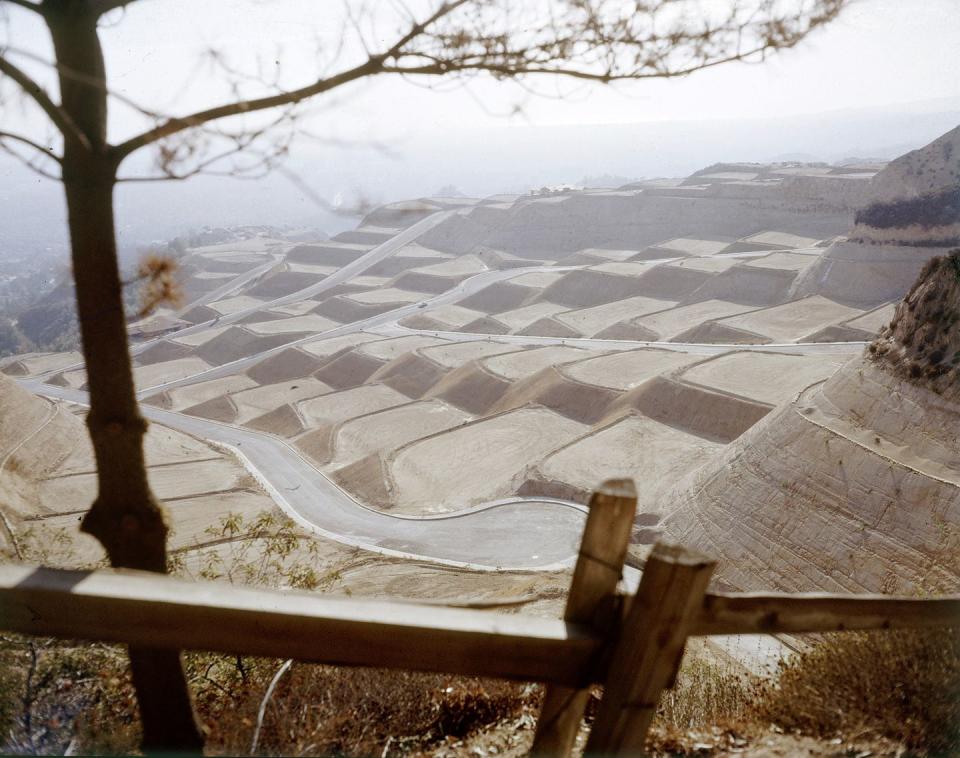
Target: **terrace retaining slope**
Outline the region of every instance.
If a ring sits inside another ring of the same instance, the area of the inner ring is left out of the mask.
[[[673,491],[680,508],[667,522],[668,536],[720,557],[723,579],[742,590],[776,586],[783,589],[901,592],[954,590],[960,580],[960,567],[954,557],[949,525],[960,522],[960,486],[932,472],[960,472],[956,441],[960,423],[960,406],[857,358],[844,365],[831,379],[779,409],[744,434],[718,458]]]

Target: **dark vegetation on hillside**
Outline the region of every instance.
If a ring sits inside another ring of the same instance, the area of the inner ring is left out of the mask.
[[[20,308],[10,308],[6,315],[0,315],[0,356],[29,352],[62,352],[80,349],[80,338],[73,283],[66,279],[53,289],[32,300]],[[137,287],[127,287],[123,292],[125,306],[132,318],[139,308],[139,292]]]
[[[903,228],[916,225],[926,229],[960,223],[960,185],[937,192],[926,194],[914,198],[873,204],[857,212],[854,223],[880,229]]]
[[[921,384],[951,399],[960,399],[960,249],[955,249],[945,256],[936,257],[927,262],[910,291],[898,306],[890,323],[869,347],[869,355],[877,362],[898,375]]]

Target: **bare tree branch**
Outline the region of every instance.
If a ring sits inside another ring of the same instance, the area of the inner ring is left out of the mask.
[[[98,17],[118,8],[124,8],[136,1],[134,0],[86,0],[89,12]]]
[[[30,139],[18,134],[0,130],[0,141],[7,139],[15,141],[26,145],[41,153],[46,157],[61,163],[61,158],[53,152],[53,148],[43,146]]]
[[[108,88],[106,82],[102,79],[84,74],[57,61],[51,61],[43,56],[22,48],[7,46],[5,49],[7,53],[28,59],[56,71],[58,75],[78,83],[86,85],[104,92],[116,101],[149,118],[160,118],[160,114],[156,111],[147,108],[141,105],[131,98]]]
[[[319,80],[310,85],[294,90],[260,98],[241,101],[198,112],[188,116],[170,119],[151,130],[117,145],[112,151],[118,162],[139,148],[163,138],[210,121],[235,115],[259,111],[283,105],[294,104],[359,79],[382,73],[384,61],[399,54],[404,46],[417,37],[429,26],[470,1],[468,0],[452,0],[444,3],[424,21],[414,23],[402,37],[384,53],[368,57],[364,63],[333,76]]]
[[[172,117],[113,148],[113,157],[118,163],[140,147],[215,120],[298,103],[353,81],[382,74],[431,77],[463,76],[472,73],[486,73],[502,79],[542,74],[603,83],[634,79],[678,77],[731,62],[762,59],[771,51],[792,47],[814,30],[835,18],[849,0],[812,0],[787,13],[776,0],[731,0],[728,15],[704,13],[702,18],[690,17],[687,0],[635,0],[629,13],[622,2],[611,0],[554,0],[548,6],[548,17],[536,23],[530,8],[504,0],[446,0],[422,21],[410,20],[407,28],[384,52],[367,54],[364,63],[303,87],[253,99],[240,100],[180,117]],[[348,21],[359,34],[359,21],[348,13]],[[369,49],[361,34],[361,46]]]
[[[294,104],[342,85],[378,73],[382,64],[369,60],[360,65],[336,75],[299,89],[265,97],[237,102],[201,111],[188,116],[172,118],[152,129],[115,146],[111,151],[118,162],[136,150],[146,145],[188,129],[197,127],[214,120],[268,109],[284,105]]]
[[[30,160],[12,148],[4,139],[0,138],[0,151],[6,153],[20,162],[20,163],[33,172],[45,178],[55,181],[61,181],[62,177],[47,171],[42,168],[34,161]],[[47,156],[52,158],[53,156]]]
[[[770,48],[765,45],[743,52],[737,53],[704,63],[692,64],[686,67],[672,70],[629,73],[593,72],[580,70],[557,65],[542,65],[534,64],[522,66],[482,61],[460,63],[443,61],[417,66],[385,66],[381,68],[382,73],[416,76],[421,75],[440,76],[473,71],[482,71],[505,77],[513,77],[525,75],[552,75],[603,83],[611,83],[619,81],[658,78],[677,78],[687,76],[695,72],[738,61],[743,61],[761,54]]]
[[[76,141],[86,149],[90,149],[90,143],[87,137],[77,126],[67,112],[53,101],[43,88],[24,72],[4,57],[0,55],[0,71],[19,85],[21,89],[35,101],[66,139]]]
[[[0,2],[6,2],[16,6],[30,10],[40,15],[44,15],[44,7],[39,3],[34,3],[27,0],[0,0]]]

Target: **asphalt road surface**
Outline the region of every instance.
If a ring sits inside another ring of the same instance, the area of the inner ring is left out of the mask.
[[[514,498],[471,507],[450,515],[418,518],[393,516],[364,506],[351,498],[285,442],[272,436],[146,406],[140,408],[150,420],[232,448],[285,512],[308,529],[339,542],[386,554],[482,569],[546,569],[570,563],[576,555],[585,517],[585,508],[576,504],[545,498]],[[37,394],[87,405],[86,392],[42,384],[39,380],[22,380],[21,385]]]

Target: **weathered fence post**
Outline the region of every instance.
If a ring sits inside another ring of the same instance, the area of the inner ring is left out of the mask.
[[[565,609],[564,620],[578,623],[593,624],[598,622],[598,614],[614,594],[624,563],[636,507],[636,489],[631,479],[607,480],[593,494]],[[533,754],[544,756],[566,756],[571,752],[589,697],[589,688],[579,690],[551,684],[546,690],[532,749]]]
[[[662,690],[671,686],[681,661],[688,633],[701,611],[704,595],[716,562],[694,552],[680,547],[656,544],[646,562],[639,587],[621,629],[621,635],[613,654],[604,687],[604,695],[586,747],[589,754],[643,753],[647,732],[655,714]]]

